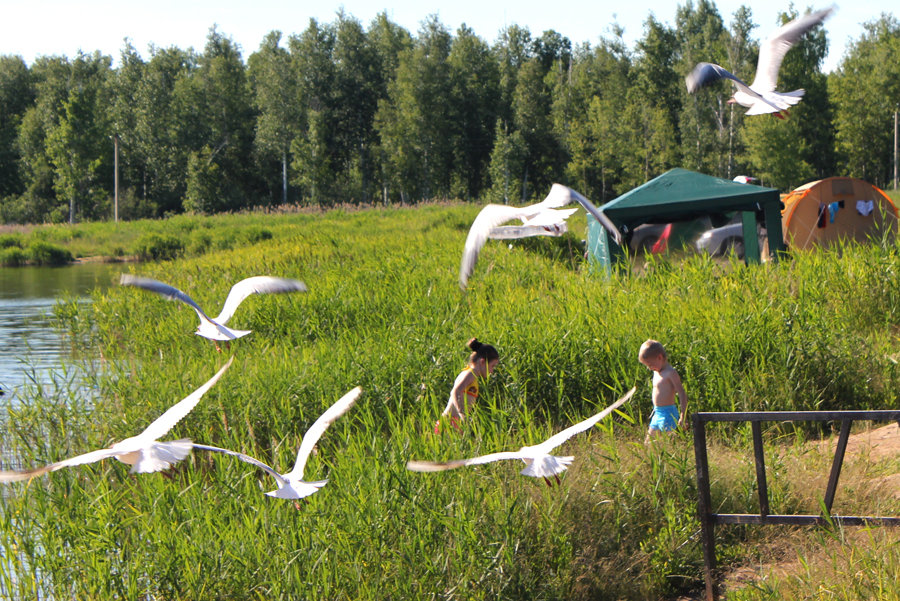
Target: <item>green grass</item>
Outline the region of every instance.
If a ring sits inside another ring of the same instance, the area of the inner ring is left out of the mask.
[[[170,474],[135,477],[115,461],[56,472],[27,484],[11,484],[0,517],[0,596],[32,598],[37,587],[58,598],[269,599],[654,599],[702,587],[693,451],[686,434],[642,445],[650,399],[650,373],[636,361],[639,346],[648,337],[662,340],[687,386],[691,410],[897,409],[900,366],[891,361],[900,314],[900,248],[889,242],[798,255],[781,263],[750,267],[695,257],[676,262],[651,259],[638,273],[590,274],[576,236],[486,245],[465,294],[458,289],[457,274],[463,239],[479,207],[462,205],[315,214],[227,216],[195,221],[186,236],[211,225],[225,231],[270,230],[271,238],[172,262],[135,265],[134,271],[172,283],[216,313],[234,281],[264,273],[305,280],[309,293],[249,298],[228,324],[254,333],[234,343],[235,364],[171,434],[248,453],[287,471],[305,430],[328,405],[357,384],[365,390],[358,404],[325,433],[307,467],[307,477],[331,481],[299,509],[261,493],[274,488],[270,477],[228,457],[196,454]],[[56,312],[85,359],[103,356],[104,368],[86,383],[99,391],[94,403],[69,401],[71,390],[46,390],[10,411],[1,441],[28,465],[52,461],[130,436],[210,377],[226,359],[193,333],[198,318],[189,307],[128,287],[96,295],[92,304],[62,303]],[[636,383],[639,391],[620,415],[559,449],[577,458],[558,489],[519,475],[520,465],[500,463],[436,474],[411,473],[403,468],[408,459],[449,459],[532,444],[609,403]],[[461,436],[430,433],[473,336],[498,347],[500,368],[483,386],[476,410]],[[755,479],[745,430],[712,428],[713,500],[721,511],[753,511]],[[818,512],[809,474],[793,479],[798,460],[772,460],[773,505],[783,512]],[[719,555],[726,566],[752,561],[775,541],[762,529],[718,529]],[[766,431],[785,457],[806,457],[790,430]],[[897,502],[885,498],[877,509],[900,514]],[[848,506],[866,513],[865,494]]]

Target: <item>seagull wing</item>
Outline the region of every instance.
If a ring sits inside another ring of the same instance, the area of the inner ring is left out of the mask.
[[[288,482],[280,474],[271,467],[263,462],[245,454],[214,446],[192,443],[193,449],[197,449],[220,453],[235,457],[264,471],[270,475],[283,485]]]
[[[562,223],[571,215],[579,209],[574,208],[570,209],[546,209],[523,221],[523,226],[551,226]]]
[[[557,209],[570,203],[572,199],[571,192],[568,187],[558,183],[554,183],[551,187],[550,191],[545,199],[539,203],[521,208],[526,212],[539,212],[548,209]]]
[[[489,204],[481,210],[471,226],[467,236],[461,262],[459,279],[461,288],[465,289],[467,281],[473,270],[481,249],[487,240],[492,229],[514,219],[525,219],[527,215],[522,208],[503,205]]]
[[[419,472],[430,472],[443,471],[471,465],[478,465],[503,460],[510,460],[521,459],[524,457],[519,451],[507,451],[505,452],[499,452],[473,458],[460,460],[454,460],[445,462],[409,461],[406,466],[408,470]]]
[[[86,453],[45,466],[31,470],[13,471],[0,471],[0,482],[12,482],[25,480],[67,467],[92,463],[108,458],[112,457],[116,454],[110,449],[103,449]]]
[[[533,447],[543,453],[548,454],[554,448],[558,446],[576,434],[585,431],[593,426],[631,398],[635,392],[636,388],[634,387],[623,396],[611,405],[602,411],[583,421],[573,425],[559,432],[540,444]]]
[[[737,77],[719,65],[712,63],[702,62],[697,64],[693,70],[685,78],[686,83],[689,93],[695,93],[702,87],[723,79],[728,79],[732,81],[737,89],[754,96],[759,96],[757,93],[753,92],[747,84]]]
[[[145,441],[155,441],[162,437],[194,408],[201,398],[223,374],[232,365],[233,355],[229,360],[214,376],[188,396],[170,408],[146,428],[139,436],[135,437]]]
[[[775,90],[781,64],[786,53],[803,35],[821,23],[833,12],[835,7],[833,6],[822,10],[799,17],[789,22],[778,29],[761,45],[759,55],[756,75],[750,87],[760,93],[770,92]]]
[[[338,400],[315,421],[305,434],[298,452],[296,462],[291,474],[301,480],[306,462],[314,446],[327,428],[338,418],[348,411],[356,401],[362,392],[362,388],[358,386]]]
[[[570,189],[571,195],[581,204],[585,211],[591,214],[613,237],[616,243],[621,246],[623,242],[622,236],[618,229],[612,221],[590,201],[575,190]]]
[[[265,276],[255,276],[240,281],[231,288],[221,312],[213,321],[224,326],[232,316],[239,305],[249,296],[255,294],[266,294],[308,291],[306,285],[301,281],[290,279]]]
[[[153,292],[162,296],[169,300],[178,300],[189,305],[197,312],[201,319],[211,321],[210,319],[194,300],[177,288],[150,278],[141,277],[128,274],[122,274],[120,280],[120,285],[133,286],[138,287]]]

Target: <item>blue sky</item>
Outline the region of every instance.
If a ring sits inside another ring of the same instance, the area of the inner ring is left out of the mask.
[[[636,0],[624,3],[575,0],[563,2],[444,0],[395,0],[389,5],[370,0],[321,1],[287,0],[163,0],[136,2],[125,0],[22,0],[5,4],[0,25],[0,54],[20,54],[29,64],[39,55],[74,55],[80,50],[90,53],[97,49],[117,60],[126,36],[146,59],[149,45],[203,48],[209,28],[213,25],[240,45],[245,59],[256,50],[266,33],[277,29],[287,35],[304,31],[311,17],[326,23],[333,21],[340,7],[366,25],[382,10],[395,22],[415,33],[426,16],[434,13],[452,32],[463,22],[491,44],[504,26],[515,24],[526,26],[535,35],[552,28],[575,43],[586,42],[595,43],[610,32],[611,23],[618,22],[625,30],[625,38],[630,48],[641,37],[645,20],[652,12],[658,20],[673,26],[677,3],[666,0]],[[862,23],[878,18],[883,11],[897,15],[896,0],[855,0],[852,5],[839,6],[835,14],[825,24],[831,47],[824,66],[827,72],[836,67],[848,42],[862,35]],[[751,5],[758,40],[776,28],[776,16],[789,5],[775,0],[718,0],[717,6],[727,25],[740,4]],[[801,11],[808,7],[818,9],[827,6],[829,1],[816,4],[796,3]]]

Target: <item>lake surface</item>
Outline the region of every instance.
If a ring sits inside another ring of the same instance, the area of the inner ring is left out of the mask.
[[[16,402],[25,388],[36,383],[51,384],[54,378],[72,371],[73,366],[69,363],[71,345],[54,325],[53,308],[59,299],[74,297],[90,303],[89,292],[95,288],[106,288],[116,284],[120,273],[128,267],[122,263],[86,263],[62,267],[0,267],[0,388],[5,393],[0,398],[0,406]]]

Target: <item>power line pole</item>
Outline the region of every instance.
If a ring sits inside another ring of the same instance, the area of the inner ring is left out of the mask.
[[[893,189],[898,190],[898,111],[895,107],[894,120],[894,166]]]
[[[118,171],[118,135],[117,133],[113,135],[114,141],[114,223],[118,222]]]

